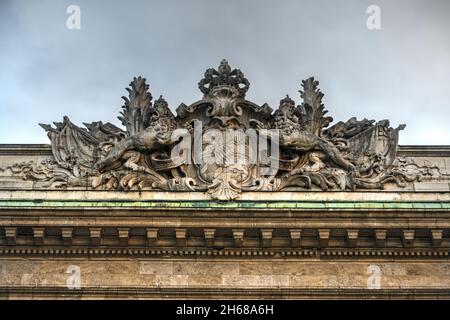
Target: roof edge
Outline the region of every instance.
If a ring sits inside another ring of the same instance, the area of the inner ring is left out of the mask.
[[[398,155],[401,156],[424,157],[450,157],[450,145],[398,145]],[[51,144],[0,144],[0,155],[52,155]]]

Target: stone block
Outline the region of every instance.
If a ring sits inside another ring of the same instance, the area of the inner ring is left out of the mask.
[[[222,286],[233,287],[268,287],[289,287],[289,276],[283,275],[230,275],[222,275]]]
[[[447,182],[414,182],[414,190],[419,192],[422,191],[433,191],[437,192],[446,191],[450,191],[449,183]]]
[[[139,273],[144,274],[166,275],[170,275],[175,273],[174,272],[173,268],[174,262],[149,261],[141,261],[140,264]]]

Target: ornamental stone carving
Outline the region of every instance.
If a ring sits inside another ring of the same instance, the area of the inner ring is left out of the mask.
[[[21,163],[8,168],[13,173],[47,188],[85,188],[115,190],[157,189],[162,190],[207,192],[213,199],[224,200],[237,199],[242,191],[323,190],[382,189],[386,183],[394,183],[401,187],[426,175],[429,170],[396,157],[399,133],[406,125],[391,128],[388,120],[379,121],[353,118],[329,127],[333,120],[328,116],[322,101],[323,94],[318,87],[319,83],[312,77],[302,81],[300,95],[302,102],[298,105],[288,96],[282,99],[275,113],[267,104],[259,105],[245,99],[250,84],[240,69],[232,69],[224,59],[217,69],[207,69],[198,86],[203,95],[202,99],[189,105],[182,104],[177,108],[175,116],[162,96],[154,101],[145,79],[139,76],[131,81],[119,118],[124,128],[99,121],[85,124],[81,127],[73,124],[67,116],[52,125],[40,124],[48,134],[54,159],[39,163]]]

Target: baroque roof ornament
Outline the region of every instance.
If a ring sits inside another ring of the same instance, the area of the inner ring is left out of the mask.
[[[200,81],[198,85],[200,90],[205,96],[205,98],[213,94],[213,90],[216,90],[222,86],[235,89],[239,97],[244,98],[250,84],[248,80],[244,76],[243,72],[238,69],[231,70],[227,60],[223,59],[220,64],[217,70],[212,68],[207,69],[204,74],[204,78]]]
[[[137,77],[130,84],[119,118],[125,129],[100,121],[84,124],[85,128],[73,124],[67,116],[52,125],[40,124],[47,132],[51,142],[54,159],[38,164],[22,164],[14,168],[16,173],[40,183],[41,187],[84,188],[111,190],[133,190],[150,189],[207,192],[213,199],[230,200],[238,198],[243,191],[320,190],[380,189],[390,182],[402,187],[407,183],[420,179],[425,170],[397,158],[398,134],[406,125],[391,129],[388,120],[378,121],[352,118],[329,127],[333,119],[328,116],[322,101],[323,94],[318,87],[319,83],[312,77],[302,81],[300,95],[303,101],[299,106],[288,96],[282,99],[278,108],[275,112],[266,104],[260,106],[244,98],[250,84],[240,69],[231,69],[226,59],[222,61],[217,69],[207,69],[198,85],[204,98],[189,105],[181,104],[176,110],[176,117],[162,96],[154,102],[145,78]]]

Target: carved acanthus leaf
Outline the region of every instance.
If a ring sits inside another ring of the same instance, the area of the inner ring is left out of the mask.
[[[333,117],[324,117],[328,111],[324,109],[324,106],[322,102],[323,94],[318,87],[319,81],[314,80],[314,76],[307,79],[302,81],[302,88],[304,89],[299,91],[303,100],[303,102],[299,108],[300,114],[301,114],[300,121],[302,125],[303,129],[309,132],[318,136],[322,136],[322,129],[326,127],[333,121]]]
[[[139,76],[134,78],[130,84],[130,88],[126,88],[129,94],[128,98],[123,95],[124,104],[122,107],[123,111],[120,112],[121,116],[117,117],[126,128],[129,136],[133,135],[143,130],[148,127],[152,110],[151,111],[152,103],[151,104],[152,96],[148,90],[150,85],[146,84],[146,79]]]

